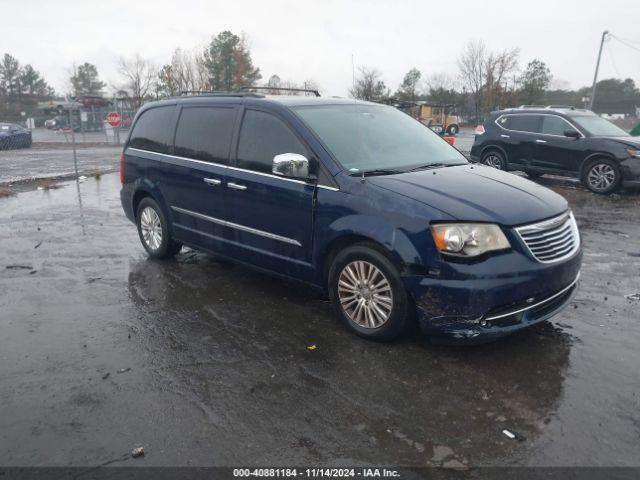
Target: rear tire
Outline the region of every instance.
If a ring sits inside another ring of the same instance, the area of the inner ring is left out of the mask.
[[[455,135],[459,132],[459,128],[458,125],[453,124],[448,127],[447,132],[450,135]]]
[[[589,162],[584,169],[582,181],[585,186],[591,191],[598,194],[610,194],[616,191],[620,186],[622,180],[620,170],[618,166],[613,160],[602,158]]]
[[[506,161],[502,153],[496,150],[491,150],[484,153],[481,159],[481,163],[488,166],[501,170],[506,170],[507,166]]]
[[[171,258],[181,250],[182,244],[173,240],[170,235],[166,218],[162,210],[157,203],[150,197],[145,197],[140,202],[137,208],[136,215],[136,223],[141,243],[149,255],[154,258],[161,259]]]
[[[338,253],[331,266],[328,277],[328,289],[330,298],[337,313],[348,328],[361,337],[376,341],[390,341],[406,331],[410,321],[412,304],[397,269],[391,261],[372,244],[361,243],[346,248]]]

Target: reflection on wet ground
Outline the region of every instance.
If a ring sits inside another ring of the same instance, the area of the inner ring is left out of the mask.
[[[80,184],[70,183],[60,190],[27,192],[0,201],[0,452],[0,465],[89,465],[121,459],[125,464],[168,465],[219,465],[362,464],[437,465],[456,460],[462,464],[597,465],[640,465],[639,304],[623,296],[640,290],[640,201],[637,196],[597,197],[566,181],[542,180],[570,200],[581,227],[586,251],[581,287],[571,307],[553,321],[493,344],[467,348],[429,345],[416,334],[390,344],[369,343],[346,332],[332,314],[328,302],[308,290],[187,249],[175,261],[158,262],[147,259],[139,245],[135,228],[124,219],[119,203],[117,174]],[[147,453],[143,459],[126,460],[131,446],[143,444]],[[512,441],[500,431],[506,427],[520,438]]]

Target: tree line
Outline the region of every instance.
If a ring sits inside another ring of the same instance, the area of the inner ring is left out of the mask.
[[[349,94],[354,98],[386,103],[425,101],[455,105],[457,112],[470,121],[478,121],[492,110],[526,104],[559,104],[583,107],[591,91],[587,86],[577,90],[549,89],[553,77],[547,65],[540,59],[532,59],[521,70],[519,48],[490,51],[482,41],[470,41],[457,58],[457,74],[435,72],[425,76],[416,68],[410,69],[394,92],[384,83],[382,70],[374,67],[360,66]],[[237,91],[243,87],[260,85],[267,88],[267,93],[277,93],[283,88],[293,88],[319,90],[319,85],[311,78],[299,83],[273,75],[263,84],[261,70],[253,64],[247,37],[224,31],[212,37],[205,47],[191,51],[176,49],[168,63],[159,66],[139,54],[119,59],[117,64],[118,80],[109,88],[116,96],[128,98],[134,110],[148,100],[174,96],[190,91]],[[34,110],[38,101],[53,98],[57,93],[31,65],[21,65],[18,60],[7,52],[0,60],[0,115],[5,116],[27,110]],[[640,92],[632,80],[607,79],[599,82],[594,111],[610,113],[634,113],[636,106],[640,106]],[[67,95],[75,97],[87,95],[104,95],[108,84],[101,80],[96,66],[87,62],[69,68]]]
[[[413,68],[408,71],[394,93],[388,88],[379,69],[374,67],[360,67],[353,86],[350,90],[350,95],[359,99],[387,103],[427,101],[433,103],[454,105],[458,113],[471,122],[478,122],[491,111],[523,105],[565,105],[583,109],[588,103],[592,87],[585,87],[575,90],[549,88],[553,77],[547,65],[541,59],[533,59],[527,63],[524,69],[520,70],[520,52],[518,48],[490,51],[482,41],[470,41],[457,58],[457,74],[453,76],[446,73],[437,72],[425,77],[419,69]],[[594,111],[601,113],[616,113],[635,114],[640,104],[640,92],[632,79],[606,79],[598,82]]]

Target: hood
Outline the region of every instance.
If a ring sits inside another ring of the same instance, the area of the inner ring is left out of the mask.
[[[560,214],[568,209],[567,201],[561,196],[549,189],[519,176],[482,165],[466,165],[411,172],[396,175],[367,177],[367,181],[374,185],[397,193],[433,207],[461,221],[493,222],[508,226],[530,223]]]
[[[640,149],[640,137],[626,136],[604,136],[600,137],[593,137],[596,138],[604,139],[608,140],[623,144],[632,148]]]

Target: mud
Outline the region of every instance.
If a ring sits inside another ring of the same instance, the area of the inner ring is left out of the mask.
[[[640,303],[624,296],[640,291],[640,197],[628,194],[606,198],[592,195],[572,183],[545,179],[541,181],[568,198],[579,222],[586,250],[581,283],[573,304],[550,322],[492,344],[473,347],[431,346],[416,334],[390,344],[369,343],[348,333],[332,315],[328,301],[299,285],[286,283],[187,249],[172,262],[149,261],[140,245],[134,226],[124,218],[119,202],[116,173],[82,183],[68,182],[61,189],[24,192],[0,200],[0,466],[77,465],[292,465],[379,464],[412,466],[435,465],[575,465],[640,466]],[[143,446],[144,456],[131,458],[131,450]],[[504,428],[518,436],[513,440],[503,433]],[[7,269],[10,264],[32,268]]]

